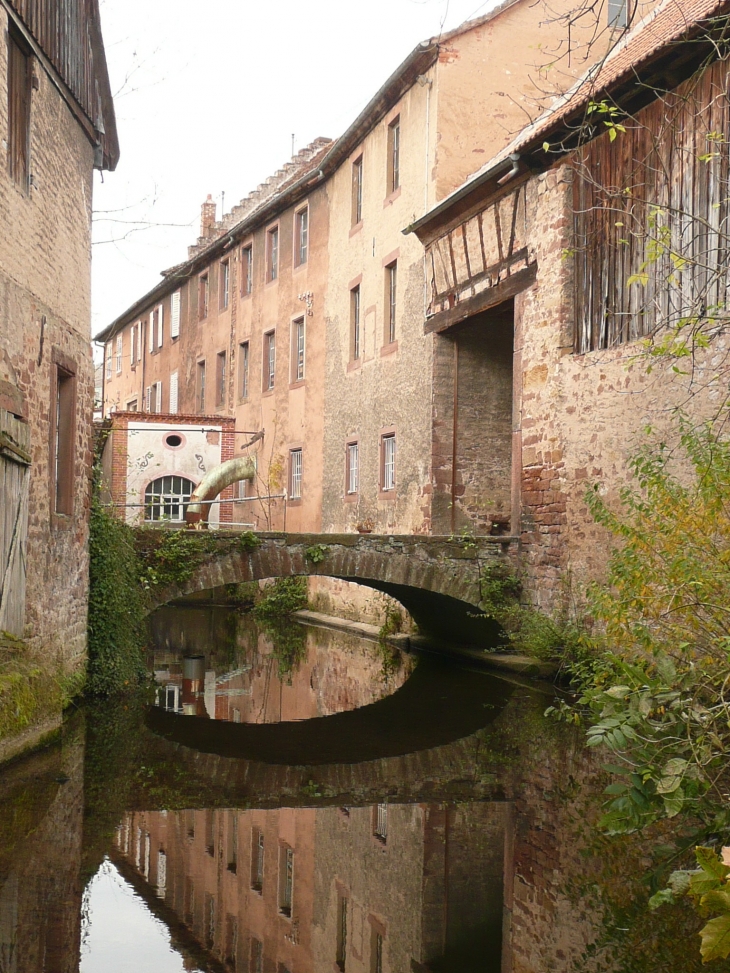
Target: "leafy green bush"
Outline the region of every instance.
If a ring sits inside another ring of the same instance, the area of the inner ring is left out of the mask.
[[[260,599],[253,611],[254,615],[259,618],[282,617],[289,615],[296,611],[307,607],[307,594],[308,590],[306,577],[293,577],[289,578],[279,578],[264,588]]]
[[[130,690],[140,682],[145,672],[143,660],[145,604],[140,584],[140,566],[135,551],[132,531],[125,523],[106,512],[95,498],[92,504],[90,527],[90,577],[88,635],[88,650],[89,654],[87,688],[91,694],[106,695]]]

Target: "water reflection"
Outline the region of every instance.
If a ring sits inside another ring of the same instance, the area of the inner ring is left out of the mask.
[[[387,672],[384,668],[383,650],[375,643],[341,633],[308,627],[297,623],[258,625],[249,617],[214,609],[164,609],[156,613],[152,622],[153,643],[148,662],[157,682],[156,705],[170,713],[240,723],[271,723],[304,720],[359,708],[381,699],[399,688],[412,670],[413,659],[387,649]]]
[[[357,973],[667,973],[699,973],[698,918],[685,904],[649,913],[650,876],[674,837],[671,830],[619,839],[601,839],[596,829],[604,785],[595,756],[585,750],[580,731],[543,719],[547,699],[538,690],[458,669],[420,666],[396,688],[385,686],[375,648],[332,633],[309,632],[298,666],[280,673],[275,655],[265,696],[266,667],[274,651],[270,632],[245,632],[224,615],[204,621],[226,639],[157,645],[153,661],[160,680],[157,690],[183,689],[184,654],[203,656],[207,671],[252,695],[219,697],[227,703],[259,701],[240,724],[210,718],[202,682],[203,715],[185,717],[153,706],[156,715],[188,729],[186,740],[168,739],[149,726],[149,698],[98,701],[68,722],[57,745],[0,772],[0,973],[193,973],[300,973],[336,970]],[[313,724],[356,727],[367,711],[387,714],[379,731],[397,755],[341,763],[267,764],[255,734],[305,736]],[[251,733],[252,754],[245,758],[196,747],[199,727],[226,734]],[[291,719],[291,713],[312,714],[307,721]]]
[[[152,911],[161,899],[212,957],[238,970],[364,970],[368,971],[438,969],[502,971],[501,944],[505,834],[508,817],[506,804],[484,803],[461,807],[429,804],[403,805],[383,803],[369,807],[258,811],[216,810],[127,813],[116,834],[114,860],[125,875],[130,870],[144,882]],[[478,874],[472,875],[473,861],[479,861]]]

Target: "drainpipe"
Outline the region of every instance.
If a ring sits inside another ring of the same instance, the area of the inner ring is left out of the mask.
[[[208,472],[192,494],[190,502],[187,507],[185,517],[188,528],[198,524],[207,529],[207,517],[209,510],[208,501],[214,500],[222,491],[232,484],[241,480],[253,480],[256,472],[254,460],[250,457],[237,457],[220,464]]]

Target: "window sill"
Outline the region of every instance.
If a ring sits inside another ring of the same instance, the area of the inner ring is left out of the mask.
[[[301,506],[303,501],[301,497],[297,498],[289,498],[286,502],[287,508],[296,507]]]
[[[292,271],[292,276],[296,276],[301,273],[306,271],[308,266],[308,260],[307,260],[299,264],[294,264]]]
[[[362,230],[364,224],[362,220],[352,226],[349,232],[349,237],[351,238]]]
[[[359,493],[355,492],[356,493],[346,493],[343,497],[343,501],[346,503],[354,503],[358,501],[359,497]]]
[[[239,296],[241,301],[245,301],[251,299],[252,297],[252,291],[248,291],[250,292],[241,292]]]
[[[262,392],[262,398],[269,397],[273,395],[275,390],[273,387],[272,388],[266,389]]]
[[[347,365],[347,371],[350,372],[360,369],[362,364],[362,358],[357,358],[359,359],[351,360]]]
[[[397,353],[398,349],[398,340],[383,345],[380,350],[380,357],[386,357],[393,354]]]
[[[74,519],[72,514],[64,514],[56,512],[51,513],[51,529],[55,531],[64,531],[72,529],[74,526]]]
[[[272,279],[267,280],[265,284],[265,288],[270,288],[275,286],[278,285],[279,280],[279,276],[277,274],[277,277]]]
[[[306,385],[306,379],[302,379],[297,381],[289,383],[289,389],[292,390],[301,388]]]
[[[400,185],[399,187],[386,197],[383,204],[383,209],[391,205],[400,197],[402,188]]]
[[[395,502],[396,498],[396,489],[394,488],[386,490],[379,488],[378,493],[378,499],[384,501]]]

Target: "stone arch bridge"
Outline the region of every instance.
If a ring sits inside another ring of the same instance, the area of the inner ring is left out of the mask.
[[[187,580],[152,593],[152,609],[198,592],[235,583],[296,576],[323,576],[358,583],[386,593],[400,602],[413,617],[423,633],[437,640],[458,641],[481,645],[494,639],[497,633],[495,624],[480,616],[483,573],[489,566],[517,561],[517,539],[509,536],[484,536],[462,537],[411,535],[266,533],[241,535],[228,531],[205,535],[210,551]]]

